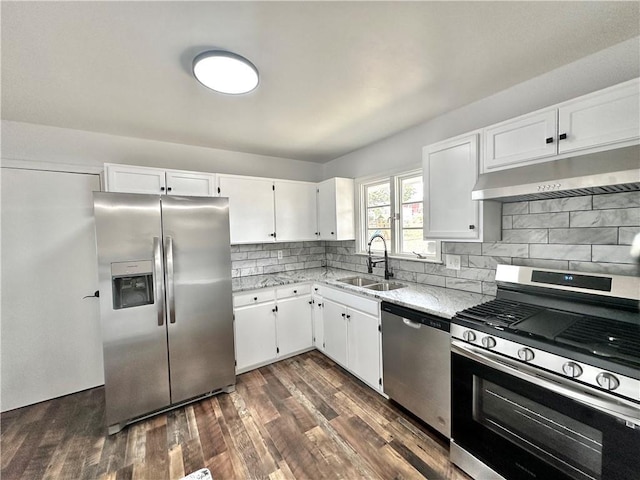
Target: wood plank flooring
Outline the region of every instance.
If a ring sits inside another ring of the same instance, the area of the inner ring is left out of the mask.
[[[204,467],[209,468],[215,479],[393,479],[417,478],[462,480],[469,478],[448,461],[448,446],[441,438],[392,403],[378,395],[316,350],[237,376],[237,392],[216,396],[129,426],[118,434],[107,436],[104,421],[104,392],[101,387],[4,413],[1,419],[1,475],[2,480],[25,479],[83,479],[136,480],[176,479]]]

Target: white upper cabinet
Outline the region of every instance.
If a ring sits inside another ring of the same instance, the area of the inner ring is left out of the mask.
[[[553,156],[557,153],[556,133],[557,129],[557,110],[553,108],[520,117],[484,129],[484,144],[485,148],[484,163],[484,171],[489,171],[510,166],[518,165],[529,160]]]
[[[274,183],[271,179],[230,175],[218,175],[220,196],[229,198],[230,235],[232,244],[247,243],[262,243],[275,240]]]
[[[275,229],[277,241],[288,241],[317,240],[316,183],[279,180],[275,180]]]
[[[496,202],[480,202],[471,199],[471,193],[477,179],[479,162],[479,131],[425,147],[423,151],[424,199],[424,239],[480,241],[499,240],[501,227],[500,220],[501,205]]]
[[[325,240],[350,240],[355,239],[354,206],[354,183],[353,179],[343,178],[332,178],[322,182],[317,185],[317,193],[318,239]]]
[[[166,185],[165,171],[161,169],[113,164],[105,164],[105,183],[106,191],[113,192],[155,194],[160,194],[165,193]]]
[[[166,189],[167,193],[173,195],[196,196],[212,197],[217,195],[216,190],[216,175],[212,174],[201,173],[173,170],[166,170]]]
[[[106,191],[112,192],[179,195],[188,196],[215,196],[215,174],[175,170],[171,170],[114,164],[105,164]]]
[[[481,173],[527,165],[561,158],[577,151],[589,153],[637,143],[640,136],[640,79],[635,79],[551,107],[487,127],[483,131],[485,149],[482,164]]]
[[[564,153],[599,146],[634,140],[640,138],[640,80],[636,79],[564,103],[559,105],[559,141],[558,145],[559,153]]]

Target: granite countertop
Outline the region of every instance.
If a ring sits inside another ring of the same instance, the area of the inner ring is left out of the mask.
[[[382,278],[373,275],[333,268],[316,268],[305,270],[299,270],[267,275],[259,275],[235,278],[232,281],[233,293],[244,291],[303,282],[317,282],[369,297],[385,301],[449,319],[453,317],[456,312],[493,299],[492,296],[403,281],[392,281],[403,284],[407,287],[385,292],[370,290],[362,287],[358,287],[339,282],[338,279],[347,277],[360,276],[373,279],[382,282]]]

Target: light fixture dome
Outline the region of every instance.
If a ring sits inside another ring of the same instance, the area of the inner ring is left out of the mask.
[[[227,51],[219,50],[204,51],[195,57],[193,63],[193,71],[194,75],[199,82],[205,86],[217,92],[228,94],[240,94],[247,93],[255,89],[259,82],[259,77],[257,69],[252,63],[242,56]]]

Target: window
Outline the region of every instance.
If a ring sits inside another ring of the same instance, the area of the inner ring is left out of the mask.
[[[397,256],[406,256],[410,258],[423,258],[433,260],[440,260],[440,242],[436,241],[423,240],[423,184],[421,171],[413,171],[405,174],[368,181],[360,184],[360,212],[359,251],[366,252],[369,248],[368,243],[370,238],[377,233],[383,236],[386,242],[389,254]],[[380,241],[374,241],[371,246],[372,251],[381,252],[384,244]]]

